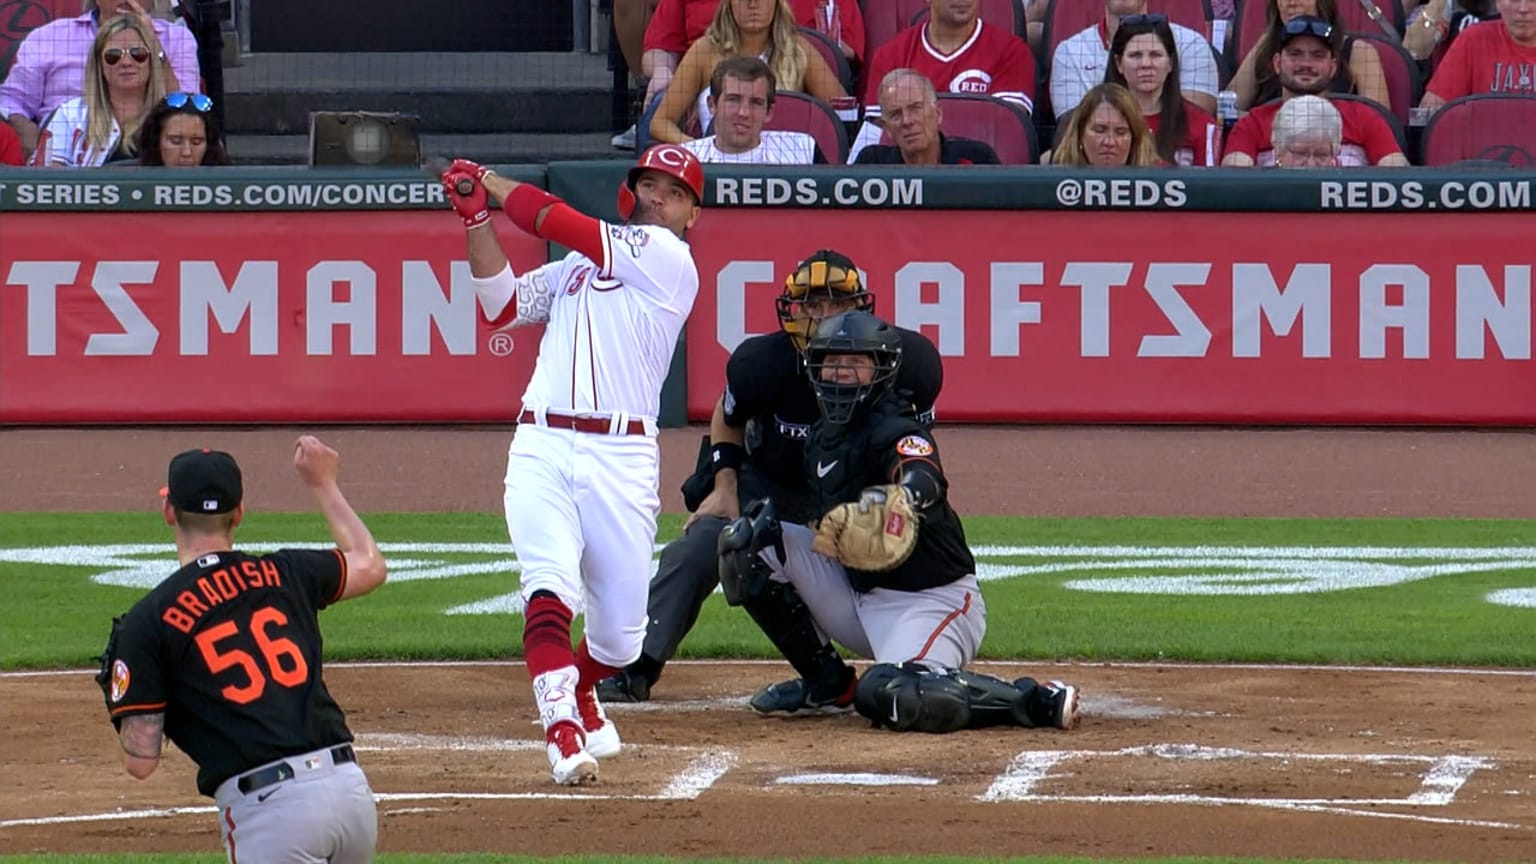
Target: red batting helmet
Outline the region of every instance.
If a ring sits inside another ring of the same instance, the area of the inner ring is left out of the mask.
[[[618,191],[618,211],[621,219],[627,220],[631,217],[636,203],[634,188],[642,171],[653,170],[666,174],[681,180],[693,193],[696,203],[702,203],[704,188],[704,174],[701,162],[692,152],[676,144],[657,144],[647,149],[638,159],[636,165],[629,170],[626,180]]]

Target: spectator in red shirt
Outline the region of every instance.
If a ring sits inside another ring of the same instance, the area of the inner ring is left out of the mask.
[[[868,87],[864,97],[866,121],[850,150],[854,160],[861,149],[880,140],[878,86],[892,70],[911,68],[927,77],[937,92],[982,94],[1010,101],[1028,111],[1033,109],[1032,98],[1036,84],[1034,58],[1025,42],[1009,30],[983,22],[979,16],[980,0],[931,0],[928,19],[901,32],[875,51],[868,68]]]
[[[1331,26],[1320,17],[1298,16],[1287,23],[1282,41],[1272,63],[1284,101],[1302,95],[1326,95],[1338,68]],[[1374,108],[1360,102],[1340,101],[1333,104],[1342,117],[1342,148],[1339,158],[1340,164],[1348,166],[1374,165],[1399,167],[1408,165],[1390,125]],[[1270,102],[1254,108],[1234,126],[1228,138],[1222,165],[1238,167],[1273,165],[1272,126],[1282,103]]]
[[[0,165],[17,166],[23,166],[25,159],[22,144],[19,134],[8,124],[0,123]]]
[[[1304,95],[1285,101],[1274,120],[1271,140],[1276,167],[1293,168],[1337,167],[1342,149],[1342,117],[1332,102],[1319,96]]]
[[[1244,109],[1269,102],[1279,96],[1279,83],[1271,71],[1273,58],[1285,38],[1289,24],[1299,17],[1321,18],[1329,25],[1329,34],[1325,37],[1332,42],[1335,56],[1339,61],[1329,86],[1334,92],[1355,93],[1390,108],[1390,94],[1380,56],[1373,45],[1347,36],[1338,11],[1339,0],[1249,0],[1247,14],[1255,14],[1257,3],[1265,3],[1268,22],[1267,30],[1245,57],[1228,86],[1239,95],[1239,106]],[[1353,4],[1359,0],[1342,0]]]
[[[847,95],[833,70],[800,33],[787,0],[722,0],[704,36],[690,47],[679,66],[652,121],[650,132],[655,141],[681,144],[693,139],[681,127],[690,110],[698,112],[701,130],[709,127],[708,86],[716,64],[726,57],[740,55],[761,57],[774,71],[780,90],[804,92],[828,102]]]
[[[1150,16],[1121,22],[1112,43],[1105,81],[1125,86],[1137,102],[1154,137],[1154,145],[1161,160],[1171,165],[1190,166],[1215,166],[1220,154],[1219,127],[1212,116],[1184,98],[1179,80],[1179,57],[1173,32],[1166,19]]]
[[[1159,164],[1151,132],[1138,105],[1128,89],[1118,84],[1104,83],[1091,88],[1069,116],[1056,148],[1044,156],[1041,162],[1068,166],[1117,167],[1151,167]]]
[[[1536,95],[1536,0],[1497,0],[1502,19],[1477,24],[1462,32],[1438,66],[1421,102],[1421,107],[1434,110],[1455,99],[1480,93],[1501,93]]]

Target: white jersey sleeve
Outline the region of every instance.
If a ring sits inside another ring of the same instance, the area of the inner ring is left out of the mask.
[[[510,265],[494,276],[483,279],[471,276],[484,319],[506,327],[517,327],[545,323],[549,320],[555,281],[554,277],[559,262],[551,262],[528,271],[521,275],[514,275]],[[507,321],[508,306],[514,304],[512,320]]]
[[[601,276],[613,279],[646,296],[656,303],[673,308],[690,308],[697,294],[699,279],[689,246],[666,227],[652,225],[620,225],[602,222],[603,261],[599,262]]]

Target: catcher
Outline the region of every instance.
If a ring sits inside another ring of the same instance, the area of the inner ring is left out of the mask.
[[[825,318],[808,344],[805,366],[822,413],[806,444],[804,469],[825,514],[811,527],[779,522],[769,498],[754,502],[720,534],[720,579],[728,602],[744,607],[804,679],[816,681],[827,658],[822,633],[857,655],[876,661],[851,687],[855,709],[879,728],[937,733],[999,725],[1071,729],[1078,721],[1078,691],[1073,685],[1022,678],[1012,683],[962,669],[976,654],[986,629],[986,613],[961,521],[946,499],[947,485],[931,431],[916,418],[909,403],[890,392],[903,357],[897,329],[864,310]]]

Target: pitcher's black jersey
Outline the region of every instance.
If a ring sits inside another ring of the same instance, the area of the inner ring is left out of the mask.
[[[277,759],[353,740],[341,709],[328,692],[321,675],[323,644],[316,612],[339,599],[346,586],[346,561],[340,550],[283,550],[261,557],[233,551],[206,554],[175,572],[133,606],[120,624],[115,652],[110,710],[114,723],[128,716],[164,712],[166,736],[198,764],[198,791],[210,796],[226,778]]]

